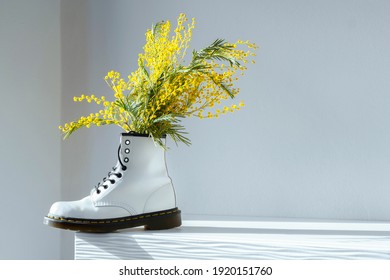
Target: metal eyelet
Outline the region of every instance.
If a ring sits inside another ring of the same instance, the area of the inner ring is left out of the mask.
[[[124,162],[127,162],[125,163],[129,162],[129,158],[125,157],[127,158],[124,158]]]
[[[128,145],[130,144],[130,140],[125,140],[125,144]]]
[[[125,151],[126,154],[129,154],[130,153],[130,149],[126,148]]]

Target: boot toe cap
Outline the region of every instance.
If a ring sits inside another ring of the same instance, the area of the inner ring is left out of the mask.
[[[85,218],[85,215],[89,216],[88,215],[90,211],[84,211],[87,210],[93,206],[89,197],[86,197],[82,199],[77,201],[63,201],[55,202],[50,208],[48,216],[52,216],[58,218]]]
[[[95,206],[90,197],[89,196],[77,201],[65,201],[55,202],[51,207],[49,211],[48,217],[61,218],[66,218],[91,219],[107,219],[127,216],[132,215],[127,210],[119,206],[109,205]]]
[[[71,203],[69,202],[59,201],[61,202],[55,202],[50,208],[48,216],[61,217],[72,217],[74,211],[72,211]]]

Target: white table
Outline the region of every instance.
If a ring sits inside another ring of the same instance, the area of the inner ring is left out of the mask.
[[[390,260],[390,223],[372,222],[349,222],[325,221],[260,219],[216,217],[192,217],[188,216],[183,218],[183,225],[179,228],[160,231],[146,231],[141,228],[135,228],[107,234],[75,233],[75,259],[155,259],[159,260],[168,259],[201,259],[205,260],[242,259],[280,259],[284,260],[293,259],[361,259],[365,260],[382,259]]]

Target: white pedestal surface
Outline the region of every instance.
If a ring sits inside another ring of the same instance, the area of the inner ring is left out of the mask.
[[[209,217],[205,218],[193,217],[184,218],[182,227],[160,231],[145,231],[142,227],[104,234],[97,234],[76,232],[75,237],[75,259],[120,259],[124,260],[137,259],[152,259],[156,260],[171,259],[197,259],[210,260],[239,259],[257,259],[280,260],[299,259],[303,260],[318,259],[349,259],[354,260],[361,259],[365,260],[382,259],[390,260],[390,223],[385,223],[318,221],[278,220],[235,219],[220,217]]]

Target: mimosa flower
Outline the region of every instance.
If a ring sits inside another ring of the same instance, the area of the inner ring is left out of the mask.
[[[234,83],[247,69],[246,64],[255,60],[248,58],[255,56],[256,45],[247,41],[239,40],[233,44],[221,39],[217,39],[207,47],[198,51],[192,51],[192,60],[186,65],[185,60],[195,26],[195,18],[189,24],[185,14],[180,14],[177,20],[177,26],[171,35],[171,21],[164,21],[156,24],[145,33],[146,41],[142,52],[138,57],[138,69],[127,76],[127,80],[121,79],[121,74],[113,70],[109,71],[104,79],[113,92],[113,101],[107,100],[105,96],[97,97],[93,94],[72,98],[77,103],[85,100],[89,103],[93,102],[104,107],[96,113],[59,127],[67,137],[80,128],[85,127],[115,124],[127,131],[132,131],[147,134],[155,140],[158,144],[163,145],[160,139],[165,134],[171,136],[174,141],[190,144],[190,140],[185,136],[185,129],[180,123],[183,118],[193,116],[200,118],[217,118],[222,114],[238,110],[245,105],[242,101],[237,105],[221,106],[223,102],[236,96],[239,92],[239,88],[234,87]]]

